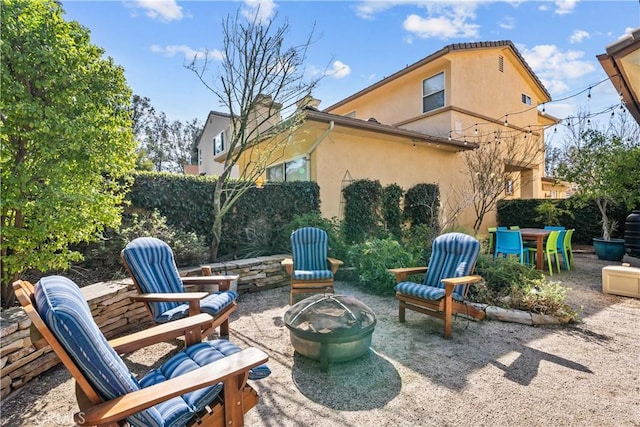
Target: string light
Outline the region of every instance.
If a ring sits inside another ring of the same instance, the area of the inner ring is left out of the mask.
[[[528,130],[520,129],[509,124],[508,119],[508,115],[519,114],[529,111],[534,108],[539,108],[539,105],[527,108],[521,111],[505,113],[502,123],[506,127],[510,127],[513,131],[507,131],[503,136],[507,137],[525,133],[524,138],[528,135],[532,135],[534,128],[542,132],[554,125],[554,133],[558,133],[555,127],[556,123],[549,125],[527,125]],[[465,140],[467,140],[466,130],[474,128],[474,135],[478,140],[489,135],[491,133],[480,133],[478,128],[482,125],[500,123],[500,119],[490,119],[490,121],[484,122],[477,122],[470,126],[464,129],[455,131]],[[572,126],[572,119],[588,118],[587,124],[590,126],[591,122],[590,118],[598,116],[607,113],[613,113],[617,107],[624,112],[624,102],[619,105],[614,105],[606,108],[602,111],[595,113],[573,117],[570,116],[566,118],[566,126]],[[574,94],[548,102],[554,103],[577,97],[587,91],[587,98],[591,100],[591,89],[611,79],[607,78],[596,83],[592,84],[586,88]],[[542,105],[541,115],[546,115],[546,101]],[[500,143],[500,139],[495,134],[493,140]],[[452,131],[449,131],[449,141],[452,141]]]

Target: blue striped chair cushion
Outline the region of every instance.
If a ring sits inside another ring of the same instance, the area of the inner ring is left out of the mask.
[[[123,255],[143,293],[181,293],[185,292],[179,273],[176,266],[172,250],[166,243],[159,239],[151,237],[141,237],[135,239],[126,245]],[[149,304],[155,322],[162,323],[188,316],[188,304],[173,302],[153,302]],[[207,297],[207,302],[201,302],[201,307],[206,306],[202,311],[214,316],[237,299],[237,293],[230,291],[222,291],[216,295]]]
[[[313,227],[304,227],[294,231],[291,236],[291,243],[294,266],[294,270],[305,271],[322,271],[327,270],[328,242],[327,234],[324,230]]]
[[[396,291],[407,295],[429,300],[439,300],[445,297],[445,289],[443,288],[429,286],[412,282],[400,282],[394,288]],[[465,299],[458,293],[454,292],[452,298],[461,302]]]
[[[317,270],[313,271],[301,270],[293,270],[293,279],[298,280],[320,280],[331,279],[333,278],[333,274],[331,270]]]
[[[96,391],[105,399],[111,399],[138,390],[140,386],[122,360],[109,344],[95,323],[88,305],[77,285],[67,278],[59,276],[43,277],[34,287],[34,291],[37,311],[44,321]],[[144,426],[160,426],[165,424],[157,408],[153,407],[131,417],[130,422],[135,425]]]
[[[434,241],[428,270],[422,285],[409,282],[402,282],[396,285],[395,290],[406,294],[420,297],[431,300],[437,300],[444,297],[444,288],[443,279],[467,276],[472,274],[480,249],[480,243],[472,237],[462,233],[448,233],[437,237]],[[454,288],[453,298],[459,301],[464,300],[464,285],[459,285]]]
[[[200,304],[201,312],[210,314],[215,317],[222,311],[236,300],[239,295],[233,291],[220,291],[222,292],[213,293],[200,300]],[[189,303],[185,303],[164,312],[154,320],[159,323],[164,323],[182,318],[187,317],[189,313]]]

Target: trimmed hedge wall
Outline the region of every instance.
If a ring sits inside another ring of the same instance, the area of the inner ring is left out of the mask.
[[[239,246],[246,242],[249,237],[248,232],[257,226],[266,233],[264,239],[275,239],[279,230],[296,216],[311,212],[319,212],[319,186],[313,182],[285,182],[281,183],[269,183],[260,188],[250,188],[225,216],[223,223],[223,238],[218,252],[222,255],[236,255]],[[214,177],[148,172],[141,172],[134,176],[135,180],[128,197],[134,211],[140,209],[147,211],[156,210],[167,219],[167,223],[188,232],[193,232],[206,238],[207,242],[211,242],[211,227],[213,220],[213,192],[215,185]],[[288,242],[283,243],[288,246]]]
[[[515,200],[500,200],[497,205],[497,225],[502,226],[518,225],[524,227],[542,228],[545,224],[536,220],[537,215],[536,208],[539,204],[550,201],[557,204],[560,209],[564,209],[572,212],[574,216],[562,215],[559,222],[568,229],[574,228],[573,243],[592,245],[592,237],[600,237],[602,233],[602,227],[600,221],[601,214],[594,200],[582,208],[571,207],[570,199],[551,200],[547,199],[517,199]],[[609,212],[610,217],[618,221],[618,227],[611,237],[623,238],[625,220],[630,212],[623,207],[610,207]]]

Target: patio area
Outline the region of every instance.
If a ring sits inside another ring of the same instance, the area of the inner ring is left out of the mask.
[[[459,318],[454,321],[452,339],[442,339],[442,320],[408,311],[406,324],[398,323],[397,302],[392,296],[382,297],[368,294],[350,284],[339,282],[335,283],[336,293],[352,295],[374,310],[377,321],[370,352],[357,360],[330,365],[327,373],[321,372],[319,362],[307,359],[294,352],[282,317],[289,307],[289,287],[240,295],[237,311],[232,314],[230,339],[241,347],[255,346],[269,354],[272,374],[268,379],[251,383],[260,395],[259,405],[246,414],[246,426],[282,427],[341,426],[483,426],[553,426],[636,426],[640,424],[638,356],[640,352],[640,300],[601,293],[601,268],[612,263],[597,260],[594,254],[576,254],[576,269],[552,276],[569,288],[569,303],[580,312],[582,323],[565,326],[531,326],[487,320],[475,322]],[[77,411],[73,381],[65,369],[59,365],[2,401],[2,426],[73,425],[72,413]],[[156,345],[125,357],[133,371],[146,371],[152,364],[178,348],[179,341]],[[640,259],[625,257],[625,261],[640,266]]]

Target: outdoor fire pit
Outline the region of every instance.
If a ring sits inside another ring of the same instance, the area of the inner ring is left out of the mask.
[[[311,359],[320,361],[322,371],[327,372],[329,362],[339,362],[351,360],[364,355],[369,349],[376,322],[375,313],[367,306],[351,296],[333,295],[315,295],[307,298],[297,303],[287,310],[284,316],[284,321],[290,332],[290,339],[295,350],[300,354]]]

